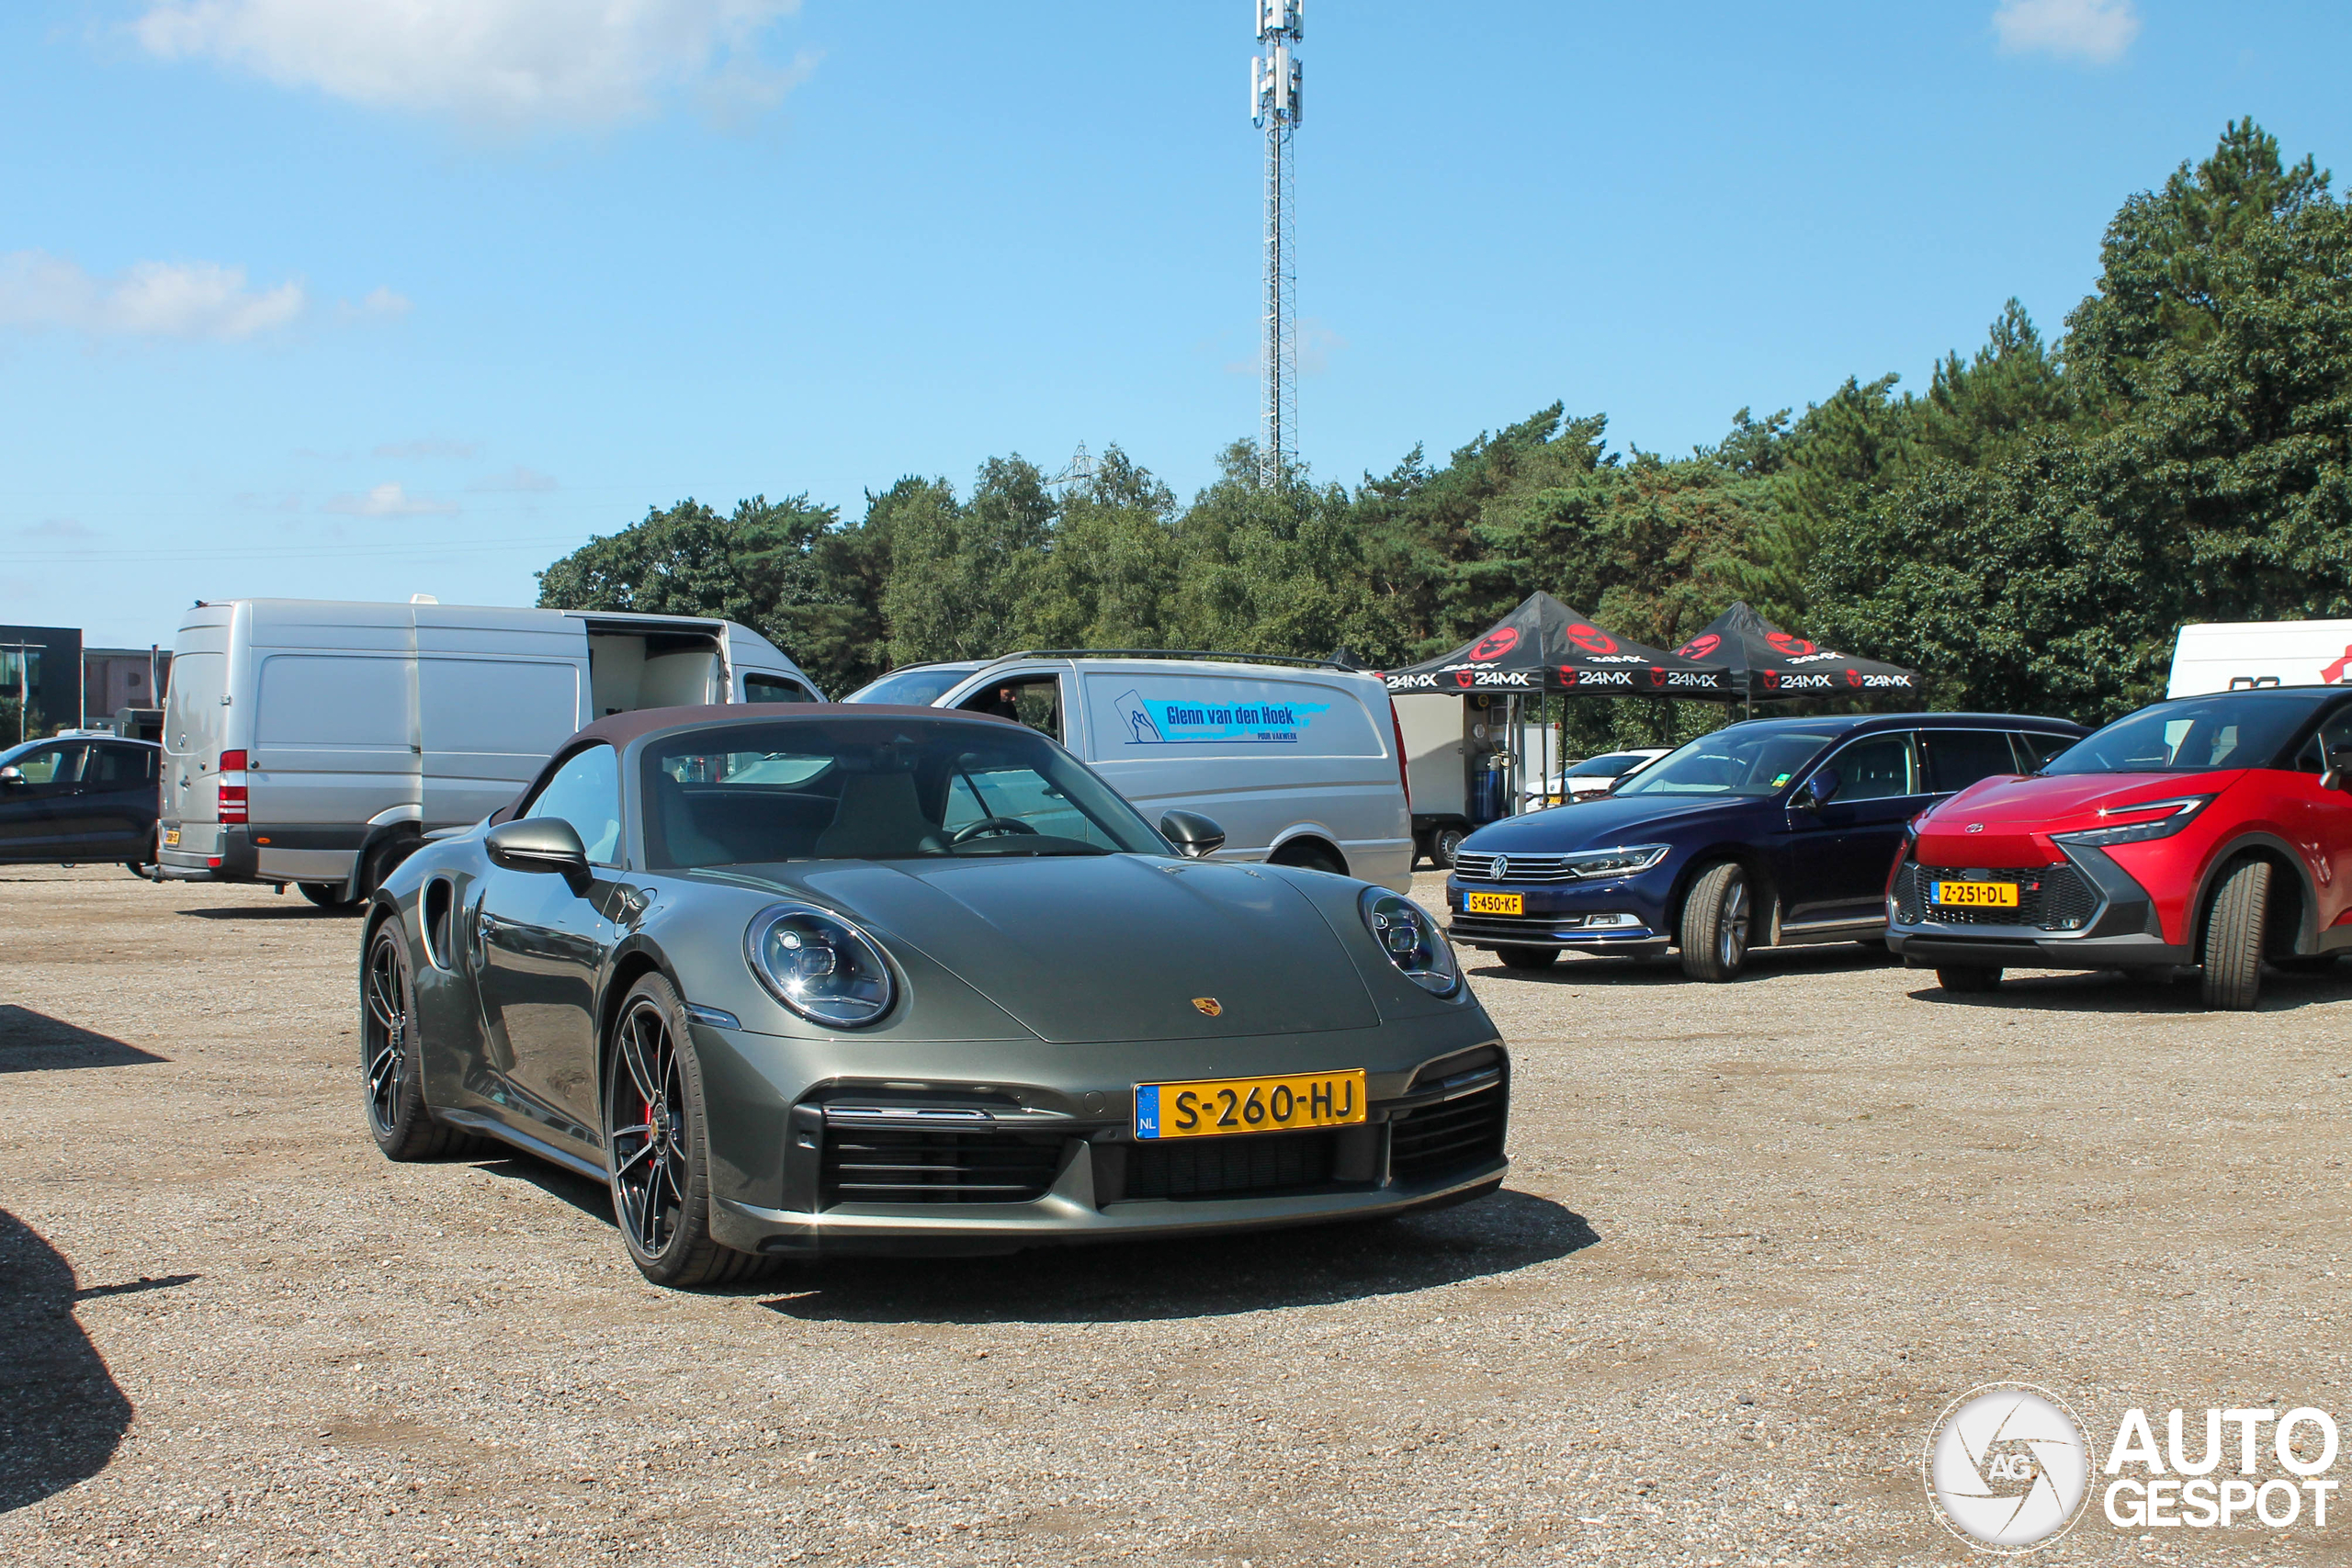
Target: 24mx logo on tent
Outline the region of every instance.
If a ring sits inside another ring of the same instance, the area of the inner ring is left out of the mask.
[[[1696,660],[1702,660],[1713,653],[1721,644],[1721,637],[1713,634],[1704,634],[1694,638],[1677,650],[1679,656]]]
[[[1767,635],[1766,641],[1778,651],[1792,657],[1802,657],[1813,654],[1818,646],[1807,640],[1784,632],[1773,632]]]
[[[1514,627],[1503,626],[1492,630],[1469,649],[1464,657],[1468,661],[1485,663],[1498,660],[1517,646],[1521,633]]]
[[[1597,627],[1586,623],[1575,623],[1566,628],[1566,635],[1571,643],[1589,653],[1607,654],[1615,652],[1618,645],[1614,638]]]

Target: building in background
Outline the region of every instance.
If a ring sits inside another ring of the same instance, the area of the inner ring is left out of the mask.
[[[95,728],[115,720],[123,710],[153,710],[162,708],[161,694],[166,689],[172,653],[156,646],[144,649],[91,648],[83,649],[83,724]]]
[[[0,626],[0,715],[6,717],[0,728],[0,744],[16,745],[20,724],[26,739],[47,735],[61,726],[76,726],[81,719],[83,637],[79,629],[50,626]],[[20,700],[25,710],[21,716],[17,710]]]

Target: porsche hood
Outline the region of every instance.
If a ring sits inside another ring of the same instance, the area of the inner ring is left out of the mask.
[[[980,857],[943,861],[837,862],[732,870],[853,918],[887,946],[908,943],[954,973],[1035,1034],[1054,1043],[1225,1038],[1374,1027],[1380,1015],[1342,942],[1312,903],[1275,871],[1220,863],[1159,861],[1116,854],[1095,857]]]

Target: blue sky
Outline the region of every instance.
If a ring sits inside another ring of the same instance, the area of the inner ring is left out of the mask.
[[[781,0],[24,0],[0,10],[0,119],[10,152],[0,223],[0,621],[84,626],[94,643],[166,644],[190,600],[265,594],[529,604],[534,568],[671,500],[808,492],[847,512],[906,472],[967,479],[985,457],[1016,451],[1053,467],[1114,441],[1189,494],[1226,441],[1254,431],[1260,141],[1245,116],[1250,28],[1242,0],[1120,5]],[[1737,408],[1804,407],[1851,374],[1922,378],[1943,350],[1972,347],[2012,293],[2052,332],[2090,285],[2106,219],[2243,113],[2352,176],[2352,15],[2338,3],[2025,0],[1662,6],[1313,0],[1305,46],[1308,117],[1299,138],[1300,308],[1313,349],[1300,395],[1301,451],[1317,474],[1352,482],[1424,441],[1435,456],[1554,400],[1609,415],[1615,443],[1672,452],[1718,437]]]

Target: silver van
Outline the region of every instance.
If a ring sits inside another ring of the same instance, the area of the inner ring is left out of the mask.
[[[872,682],[843,701],[936,706],[999,714],[1046,733],[1085,761],[1154,822],[1171,808],[1213,818],[1227,837],[1213,858],[1319,868],[1408,892],[1414,848],[1396,725],[1386,687],[1377,676],[1326,661],[1181,653],[1143,655],[1058,650],[905,667]]]
[[[761,636],[735,623],[679,616],[406,604],[257,599],[199,604],[182,618],[165,704],[158,878],[296,883],[312,902],[333,908],[362,901],[428,830],[476,821],[510,801],[563,740],[597,717],[635,709],[705,704],[821,701],[814,682]]]

